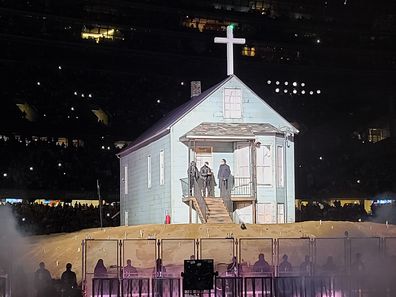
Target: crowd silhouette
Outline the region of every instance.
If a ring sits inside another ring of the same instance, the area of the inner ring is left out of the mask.
[[[71,205],[65,204],[56,206],[52,206],[41,204],[24,202],[10,205],[17,222],[17,228],[24,234],[29,235],[48,234],[55,233],[72,232],[77,231],[82,229],[100,227],[100,214],[99,207],[86,204],[83,205],[79,204]],[[103,205],[103,227],[119,226],[119,217],[117,214],[120,206],[116,203]]]

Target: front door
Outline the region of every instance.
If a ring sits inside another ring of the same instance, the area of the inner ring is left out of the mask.
[[[207,161],[209,163],[209,167],[213,170],[213,160],[212,147],[196,147],[196,165],[198,169],[199,170]]]
[[[235,152],[234,150],[235,162],[235,177],[242,178],[250,178],[250,150],[249,143],[245,142],[238,142],[240,143],[236,143]]]

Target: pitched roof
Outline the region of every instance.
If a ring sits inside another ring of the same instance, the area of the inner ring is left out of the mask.
[[[243,85],[259,98],[261,98],[237,77],[235,75],[231,75],[219,83],[208,89],[197,96],[193,97],[188,101],[171,112],[165,116],[152,126],[120,152],[117,155],[122,157],[156,140],[169,133],[172,126],[178,122],[182,118],[202,102],[213,93],[220,88],[234,77]],[[285,119],[280,115],[279,115],[284,121],[290,125],[293,133],[298,133],[299,131],[294,127]],[[272,111],[278,114],[274,109],[263,100],[262,100]]]
[[[207,138],[205,137],[214,138],[233,138],[254,139],[258,135],[263,135],[277,133],[285,133],[268,123],[219,123],[205,122],[197,126],[188,132],[180,138],[181,140],[193,138]]]
[[[127,146],[127,147],[117,154],[119,156],[123,156],[140,148],[146,145],[150,142],[154,141],[169,133],[171,127],[179,120],[207,98],[209,96],[232,78],[232,76],[230,76],[225,79],[219,83],[201,93],[200,95],[193,97],[188,101],[175,109],[162,118],[157,122],[155,124]]]

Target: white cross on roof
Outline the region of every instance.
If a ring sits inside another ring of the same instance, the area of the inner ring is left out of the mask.
[[[223,37],[215,37],[214,40],[215,43],[223,43],[227,44],[227,75],[231,75],[234,73],[233,52],[233,45],[236,44],[245,44],[245,39],[243,38],[234,38],[233,35],[233,25],[229,25],[228,27],[227,25],[227,33],[225,38]]]

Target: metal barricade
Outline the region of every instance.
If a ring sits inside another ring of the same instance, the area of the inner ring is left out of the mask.
[[[95,276],[95,267],[102,262],[103,262],[104,269],[103,266],[100,270],[101,277],[118,280],[119,276],[119,265],[120,261],[119,252],[119,240],[109,240],[87,239],[83,241],[83,284],[86,296],[93,296],[93,288],[92,286],[93,282],[92,280]]]
[[[215,296],[218,297],[242,297],[243,295],[243,278],[241,277],[216,277],[215,280]]]
[[[95,278],[95,276],[92,280],[92,296],[95,297],[120,297],[120,283],[118,278]]]
[[[160,277],[162,278],[153,278],[152,281],[152,289],[153,297],[180,297],[181,295],[181,282],[180,278],[164,277]]]
[[[259,259],[262,254],[264,256],[264,260],[268,263],[274,273],[273,265],[274,267],[273,258],[274,253],[273,246],[273,239],[268,238],[241,238],[239,241],[239,261],[242,267],[243,275],[254,273],[253,269],[254,265]]]
[[[121,279],[121,296],[124,297],[137,297],[150,296],[150,278],[129,278],[125,279]]]
[[[295,274],[310,275],[313,273],[312,252],[311,240],[308,238],[281,238],[277,240],[277,268],[281,263],[285,254],[288,258],[287,260],[291,265],[291,270],[287,271],[287,275],[290,276]]]
[[[121,264],[123,268],[127,265],[127,261],[130,260],[132,265],[137,271],[137,275],[140,277],[151,277],[155,270],[155,262],[157,258],[157,244],[155,239],[126,239],[122,241],[122,259]]]
[[[355,273],[360,273],[380,271],[381,269],[380,265],[381,261],[381,245],[379,237],[369,237],[365,238],[349,238],[350,248],[349,259],[350,271],[353,275]]]
[[[303,277],[295,276],[288,276],[284,277],[282,276],[280,277],[275,277],[274,280],[274,297],[305,297],[304,294],[304,286]]]
[[[166,269],[166,273],[175,277],[180,277],[181,273],[184,269],[184,260],[195,259],[197,258],[196,251],[196,243],[194,239],[163,239],[160,246],[161,250],[161,256],[162,262]]]
[[[200,248],[199,259],[214,259],[215,271],[218,271],[220,276],[224,276],[227,270],[227,266],[232,262],[232,258],[235,256],[234,245],[234,238],[205,238],[200,240]]]
[[[317,238],[314,242],[314,255],[313,259],[314,275],[332,275],[336,273],[341,273],[345,274],[347,270],[346,268],[348,248],[346,238]]]
[[[271,276],[267,277],[254,276],[244,277],[244,296],[247,297],[272,297],[273,295],[273,279]]]
[[[6,297],[7,289],[7,276],[5,275],[0,275],[0,297]]]

